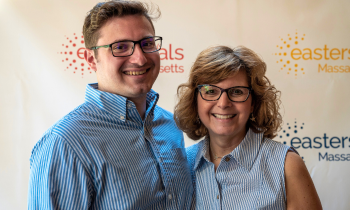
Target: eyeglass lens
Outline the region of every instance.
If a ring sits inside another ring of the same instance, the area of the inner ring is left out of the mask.
[[[234,87],[227,89],[227,94],[230,100],[237,102],[244,102],[247,98],[249,95],[249,89],[241,87]],[[214,86],[208,85],[204,86],[203,85],[200,89],[200,93],[203,99],[206,100],[215,101],[213,100],[218,100],[222,92],[220,88]]]
[[[111,46],[113,55],[116,56],[127,56],[132,54],[134,49],[134,42],[130,41],[121,41],[123,42],[119,42],[115,43]],[[142,40],[138,43],[140,43],[140,47],[142,48],[143,52],[148,53],[158,51],[161,47],[161,39],[156,37],[151,37]]]

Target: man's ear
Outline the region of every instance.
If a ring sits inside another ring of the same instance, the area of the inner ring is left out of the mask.
[[[94,51],[89,49],[85,49],[84,56],[84,58],[92,70],[96,72],[97,71],[96,64],[96,60],[94,55]]]

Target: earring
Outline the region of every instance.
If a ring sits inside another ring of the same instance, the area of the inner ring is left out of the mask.
[[[197,115],[196,123],[199,124],[201,123],[199,116]]]
[[[254,118],[253,113],[251,113],[251,115],[250,120],[254,122],[255,122],[255,116]]]

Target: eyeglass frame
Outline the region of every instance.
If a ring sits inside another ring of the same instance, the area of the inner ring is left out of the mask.
[[[247,101],[250,95],[253,90],[252,91],[251,87],[239,86],[235,86],[225,89],[219,87],[214,85],[206,84],[202,84],[204,85],[199,85],[197,86],[197,90],[201,96],[202,99],[206,101],[215,101],[219,100],[222,95],[223,92],[226,92],[228,99],[233,102],[241,103]],[[220,89],[221,92],[219,96],[216,100],[210,100],[204,99],[200,90],[203,86],[213,86]],[[228,93],[228,89],[229,90],[233,88],[243,88],[248,89],[248,94],[245,100],[243,101],[233,101],[230,97]]]
[[[141,49],[143,53],[151,53],[156,52],[160,50],[162,46],[162,42],[163,38],[160,36],[149,36],[151,37],[146,37],[138,41],[126,40],[114,42],[108,45],[104,45],[100,46],[91,47],[90,50],[95,50],[101,48],[110,48],[111,50],[112,55],[115,57],[127,57],[132,55],[134,51],[136,43],[137,44],[139,44]],[[120,42],[133,42],[134,45],[133,46],[131,54],[126,56],[116,56],[113,54],[112,45]],[[145,52],[142,47],[141,45],[141,41],[151,38],[159,38],[161,42],[160,43],[160,48],[157,50],[150,52]]]

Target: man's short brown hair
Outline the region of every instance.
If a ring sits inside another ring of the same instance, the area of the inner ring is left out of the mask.
[[[90,49],[96,45],[98,41],[100,34],[99,30],[110,18],[117,17],[121,17],[129,15],[138,15],[145,16],[150,22],[154,32],[155,30],[152,21],[156,19],[160,16],[160,10],[152,4],[148,5],[148,4],[137,1],[116,0],[112,0],[107,2],[101,2],[95,5],[93,9],[89,11],[85,19],[83,29],[83,33],[85,45],[86,49]],[[97,51],[95,49],[95,55],[97,55]]]

